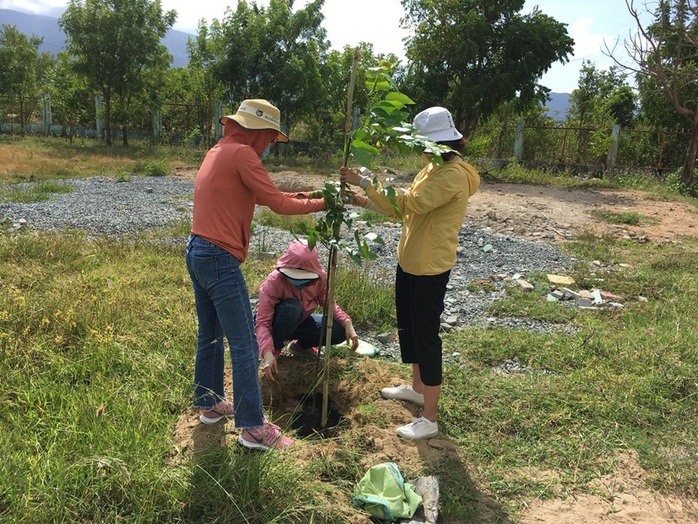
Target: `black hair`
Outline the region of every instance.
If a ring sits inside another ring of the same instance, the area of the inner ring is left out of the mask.
[[[446,152],[441,154],[441,157],[444,162],[446,162],[455,156],[462,156],[465,151],[465,142],[464,137],[460,139],[451,141],[442,141],[437,143],[444,146],[449,147],[455,151],[451,152]]]

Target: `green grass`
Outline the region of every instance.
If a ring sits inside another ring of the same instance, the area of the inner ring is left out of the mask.
[[[4,378],[0,406],[0,454],[0,517],[18,521],[210,521],[237,522],[244,513],[250,522],[312,522],[341,522],[341,507],[328,506],[326,498],[348,501],[354,484],[361,477],[360,436],[352,434],[339,439],[331,461],[320,456],[306,463],[276,455],[251,455],[233,446],[197,453],[180,462],[172,460],[172,427],[190,403],[195,317],[181,248],[155,246],[150,242],[88,241],[81,235],[41,234],[4,238],[0,248],[0,277],[4,292],[0,298],[0,372]],[[442,430],[475,472],[466,477],[450,464],[424,464],[424,471],[442,477],[442,511],[449,519],[484,518],[476,502],[484,493],[501,504],[500,514],[513,513],[525,501],[586,491],[588,482],[611,469],[616,452],[636,450],[654,488],[695,497],[698,478],[694,465],[697,454],[698,327],[692,298],[698,289],[696,245],[668,249],[604,241],[606,260],[626,261],[630,268],[605,274],[604,287],[629,296],[625,311],[585,313],[544,302],[542,292],[522,293],[512,289],[510,299],[493,307],[493,314],[514,314],[576,325],[576,334],[542,335],[522,330],[468,330],[444,336],[446,351],[459,351],[467,365],[446,367],[442,407]],[[366,279],[364,269],[343,266],[338,276],[337,300],[352,312],[359,332],[394,325],[391,287]],[[254,291],[275,262],[249,259],[244,265],[248,286]],[[492,365],[514,357],[538,373],[508,376],[492,373]],[[555,487],[527,475],[531,466],[560,475]],[[593,265],[581,264],[573,275],[580,283],[594,279]],[[597,241],[591,250],[583,239],[571,246],[576,255],[602,253]],[[369,422],[377,408],[371,400],[364,400],[358,410]],[[371,380],[349,366],[340,373],[352,380]],[[632,299],[641,294],[651,299],[645,303]],[[208,498],[192,496],[204,491]]]
[[[49,200],[53,194],[67,193],[73,191],[73,186],[65,182],[48,180],[36,183],[26,187],[11,186],[6,189],[0,188],[0,202],[27,203],[31,203]]]
[[[570,171],[560,171],[554,168],[529,169],[515,162],[511,162],[502,168],[494,169],[486,169],[485,176],[491,179],[499,181],[513,183],[551,185],[570,188],[615,189],[631,189],[644,191],[657,199],[681,201],[683,200],[696,201],[683,195],[674,175],[669,181],[661,181],[651,176],[628,172],[615,171],[604,174],[603,178],[597,178],[577,175]]]
[[[305,234],[307,230],[315,227],[317,220],[313,215],[291,215],[289,216],[279,215],[264,207],[255,217],[255,223],[264,226],[290,231],[297,235],[301,235]],[[262,241],[261,251],[266,251],[268,250],[263,237]]]
[[[0,236],[0,442],[0,522],[155,522],[346,523],[353,488],[364,473],[363,452],[376,446],[363,427],[388,427],[380,415],[383,405],[369,396],[356,398],[355,426],[335,438],[300,444],[298,454],[254,454],[233,445],[177,453],[173,428],[191,403],[196,321],[189,279],[183,261],[183,247],[154,243],[152,239],[187,236],[188,223],[125,240],[87,239],[84,235],[47,233]],[[662,493],[698,497],[698,318],[694,310],[698,289],[698,243],[694,240],[663,246],[581,235],[565,247],[578,261],[570,273],[579,288],[599,287],[628,298],[623,310],[584,311],[546,302],[546,275],[526,275],[541,288],[527,294],[511,288],[506,300],[494,304],[488,314],[532,318],[575,328],[546,334],[516,329],[469,329],[443,335],[445,352],[460,352],[461,365],[446,365],[441,406],[440,430],[454,448],[441,459],[405,465],[407,475],[436,474],[441,484],[441,514],[446,522],[511,522],[530,501],[594,492],[593,481],[613,469],[619,453],[636,453],[649,484]],[[337,300],[353,316],[358,333],[383,331],[395,325],[391,278],[369,279],[367,269],[341,264],[337,277]],[[377,381],[376,376],[406,375],[405,366],[380,359],[350,359],[332,375],[356,387]],[[253,294],[276,261],[249,257],[242,267]],[[505,376],[492,367],[515,357],[532,372]],[[10,172],[7,179],[23,178]]]
[[[607,210],[592,210],[591,214],[609,223],[614,224],[639,225],[642,223],[649,223],[650,219],[642,214],[635,212],[614,212]]]
[[[88,241],[81,235],[46,234],[5,238],[0,247],[0,276],[4,291],[0,300],[0,371],[3,376],[0,407],[0,452],[5,459],[0,464],[0,520],[47,522],[115,521],[146,522],[168,520],[209,522],[216,518],[235,523],[245,516],[247,522],[300,522],[323,505],[312,501],[325,491],[322,486],[310,487],[304,471],[270,455],[249,454],[235,447],[198,454],[182,465],[172,461],[172,426],[190,403],[195,325],[192,297],[181,248],[155,247],[150,242]],[[249,281],[257,282],[262,271],[251,261]]]
[[[140,141],[132,141],[127,149],[120,145],[106,147],[98,141],[90,139],[74,139],[72,143],[65,139],[32,137],[20,140],[7,135],[0,135],[0,156],[3,160],[0,170],[0,184],[29,181],[56,180],[86,176],[105,175],[121,176],[133,173],[155,176],[171,173],[176,167],[199,166],[205,152],[189,148],[160,145],[156,146]]]

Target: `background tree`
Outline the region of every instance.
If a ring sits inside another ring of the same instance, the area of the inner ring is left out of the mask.
[[[316,140],[324,139],[341,143],[345,116],[346,95],[349,81],[346,72],[351,70],[355,51],[358,47],[360,56],[357,65],[355,75],[355,85],[353,95],[353,104],[357,111],[369,107],[369,90],[366,84],[367,75],[370,70],[386,62],[394,65],[392,70],[397,71],[399,67],[399,59],[393,54],[375,54],[373,44],[361,41],[357,47],[345,46],[342,51],[332,50],[326,56],[324,62],[320,64],[323,90],[322,99],[324,103],[320,113],[316,118],[317,126]]]
[[[597,70],[595,65],[589,61],[584,60],[581,67],[577,89],[573,90],[570,96],[570,105],[567,117],[580,125],[587,125],[602,126],[612,124],[618,124],[625,128],[630,127],[633,122],[637,107],[635,95],[631,86],[627,85],[627,76],[618,66],[612,66],[607,70]]]
[[[627,75],[616,66],[612,66],[607,70],[598,70],[594,64],[586,60],[582,62],[577,89],[573,90],[570,96],[570,106],[567,112],[567,124],[578,128],[576,144],[576,163],[589,163],[589,159],[596,159],[595,164],[605,165],[608,151],[612,140],[610,132],[613,125],[618,124],[623,128],[629,128],[635,119],[636,97],[631,87],[626,83]]]
[[[200,123],[199,133],[206,137],[206,145],[211,145],[214,138],[213,125],[215,105],[222,100],[225,92],[224,84],[217,78],[216,73],[217,60],[221,53],[218,47],[220,40],[209,38],[209,29],[203,21],[199,25],[196,39],[189,39],[187,46],[189,57],[188,69],[191,83],[189,97],[192,102],[204,108],[204,119]],[[218,21],[214,21],[215,32],[220,33],[220,25]]]
[[[167,50],[159,43],[176,20],[176,11],[163,12],[160,1],[136,0],[72,0],[59,20],[59,25],[66,34],[68,51],[74,57],[75,71],[86,76],[93,87],[104,96],[105,112],[106,144],[112,145],[111,133],[113,102],[117,98],[121,113],[124,144],[127,145],[127,129],[130,105],[134,95],[143,89],[145,71],[150,68],[161,67]]]
[[[509,159],[514,151],[516,128],[519,121],[525,120],[525,129],[523,158],[524,162],[545,162],[555,158],[555,151],[561,149],[555,139],[560,134],[555,132],[556,123],[551,117],[547,116],[547,108],[536,103],[532,104],[530,108],[525,110],[512,102],[505,102],[499,106],[489,118],[481,123],[468,138],[465,154],[469,157],[478,159]]]
[[[684,188],[692,187],[694,181],[693,172],[698,152],[698,8],[694,0],[659,0],[656,10],[652,13],[652,22],[648,25],[643,24],[642,19],[647,12],[638,10],[633,0],[626,0],[626,5],[637,26],[637,33],[625,42],[625,48],[633,64],[627,65],[614,58],[618,66],[637,74],[643,93],[643,100],[656,101],[654,94],[661,93],[669,102],[673,111],[687,121],[690,127],[690,132],[680,179]],[[607,50],[607,54],[613,58],[613,50]]]
[[[246,98],[265,98],[277,105],[283,114],[288,129],[300,118],[314,114],[322,94],[322,80],[320,66],[329,47],[325,30],[320,26],[324,18],[321,9],[325,0],[315,0],[306,4],[304,8],[293,11],[293,0],[270,0],[268,8],[260,7],[253,1],[250,5],[244,0],[240,0],[235,11],[229,12],[223,23],[218,26],[220,33],[213,31],[212,38],[222,38],[223,55],[218,68],[218,77],[227,87],[231,108]]]
[[[74,75],[73,64],[70,56],[67,52],[63,51],[58,54],[55,67],[51,70],[50,79],[48,83],[48,91],[50,95],[54,122],[64,126],[64,132],[72,143],[74,129],[78,126],[90,126],[95,120],[94,102],[92,100],[92,93],[84,76]]]
[[[563,24],[544,14],[536,8],[529,14],[521,15],[525,0],[503,0],[496,2],[481,0],[401,0],[406,12],[403,22],[414,31],[407,43],[406,54],[411,63],[408,68],[405,91],[412,99],[421,101],[419,109],[432,105],[444,105],[452,111],[458,127],[467,137],[479,120],[488,118],[502,102],[514,101],[522,107],[529,107],[532,100],[544,102],[549,89],[538,84],[539,78],[557,61],[566,62],[573,49],[573,41]]]
[[[0,80],[0,93],[8,97],[8,102],[16,102],[16,111],[18,112],[23,134],[24,128],[33,112],[38,106],[38,99],[43,82],[52,62],[51,57],[46,53],[39,53],[38,49],[44,39],[34,36],[28,37],[13,26],[3,24],[0,30]],[[8,103],[8,107],[13,108],[12,104]]]

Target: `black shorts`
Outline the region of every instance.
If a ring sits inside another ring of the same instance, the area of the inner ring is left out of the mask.
[[[398,265],[396,274],[395,295],[398,330],[402,363],[418,364],[422,382],[428,386],[439,386],[442,381],[442,342],[439,334],[446,290],[451,270],[437,275],[414,275],[407,273]]]

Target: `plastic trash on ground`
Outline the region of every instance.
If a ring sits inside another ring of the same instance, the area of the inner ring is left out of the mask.
[[[438,478],[434,476],[427,476],[425,477],[420,477],[414,481],[408,481],[408,484],[413,485],[417,494],[422,497],[422,506],[418,508],[413,517],[409,519],[400,519],[398,524],[436,524],[438,520],[439,488]]]
[[[373,516],[386,521],[392,522],[399,518],[411,518],[422,503],[422,498],[415,492],[415,488],[410,484],[405,482],[395,462],[386,462],[371,467],[359,482],[352,501],[354,505],[361,508]]]
[[[377,355],[379,351],[378,348],[367,342],[359,339],[359,345],[355,353],[372,357]],[[336,345],[332,347],[339,348],[343,349],[350,350],[349,346],[345,343]]]

